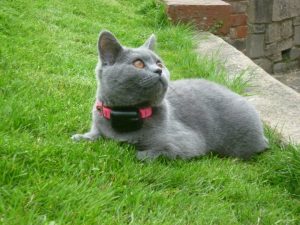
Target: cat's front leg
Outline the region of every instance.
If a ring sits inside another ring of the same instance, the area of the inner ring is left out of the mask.
[[[76,134],[72,135],[71,139],[75,141],[84,140],[94,141],[95,140],[99,138],[100,137],[100,133],[92,130],[88,132],[83,134]]]
[[[100,137],[100,133],[97,127],[93,124],[93,125],[90,131],[86,133],[82,134],[76,134],[72,135],[71,139],[75,141],[84,140],[94,141],[95,140],[99,138]]]
[[[100,124],[99,118],[97,112],[98,111],[93,111],[93,120],[92,125],[90,131],[83,134],[75,134],[71,136],[71,139],[75,141],[84,140],[93,141],[99,138],[100,136],[101,135],[98,127],[99,127],[99,122]]]
[[[174,159],[179,158],[184,159],[188,159],[199,156],[204,155],[208,152],[204,139],[199,133],[194,132],[191,130],[184,129],[182,126],[181,129],[176,131],[176,129],[172,129],[173,132],[165,132],[155,136],[156,138],[152,139],[152,141],[147,140],[147,145],[146,149],[140,149],[136,155],[139,160],[151,160],[155,159],[160,156],[164,156],[170,159]],[[146,146],[143,144],[140,146]]]

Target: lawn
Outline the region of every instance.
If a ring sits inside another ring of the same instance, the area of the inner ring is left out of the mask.
[[[0,167],[0,224],[81,224],[248,224],[300,224],[300,147],[281,143],[280,138],[274,130],[265,128],[271,144],[271,149],[247,162],[229,158],[222,158],[211,155],[188,161],[159,159],[153,162],[144,163],[136,160],[133,147],[108,140],[74,143],[69,139],[72,134],[89,130],[91,117],[90,113],[96,87],[94,70],[97,60],[96,43],[100,29],[107,29],[113,32],[125,46],[137,46],[141,45],[151,33],[156,33],[158,40],[157,52],[162,56],[174,79],[193,77],[204,77],[220,82],[241,93],[246,84],[240,79],[228,81],[225,72],[216,68],[217,63],[204,58],[198,58],[193,51],[193,28],[181,25],[171,25],[164,14],[164,6],[156,0],[110,0],[64,1],[0,0]]]

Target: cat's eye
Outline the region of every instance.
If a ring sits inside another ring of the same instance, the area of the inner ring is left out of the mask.
[[[158,67],[163,68],[163,64],[159,61],[156,62],[156,63]]]
[[[133,63],[133,65],[137,68],[141,69],[145,67],[145,65],[143,61],[139,59],[137,61],[136,59]]]

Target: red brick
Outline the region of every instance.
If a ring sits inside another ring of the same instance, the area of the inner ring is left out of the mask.
[[[237,39],[238,38],[243,38],[247,37],[248,33],[248,26],[240,26],[236,28]]]
[[[230,22],[232,27],[238,26],[242,26],[247,25],[247,19],[248,19],[246,14],[232,14],[230,17]]]
[[[230,38],[232,39],[236,39],[245,38],[247,36],[248,30],[248,26],[240,26],[236,27],[230,28]]]
[[[221,22],[223,26],[219,29],[219,33],[224,35],[228,34],[230,26],[231,5],[220,0],[213,0],[215,1],[207,0],[165,0],[167,4],[167,12],[172,21],[176,23],[181,22],[188,23],[192,22],[200,29],[208,30],[208,29],[217,25]]]

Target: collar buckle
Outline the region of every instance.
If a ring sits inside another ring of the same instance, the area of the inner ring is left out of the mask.
[[[110,119],[112,128],[117,131],[122,132],[128,132],[137,130],[141,128],[143,124],[143,121],[139,114],[137,110],[124,111],[116,110],[111,110]]]

